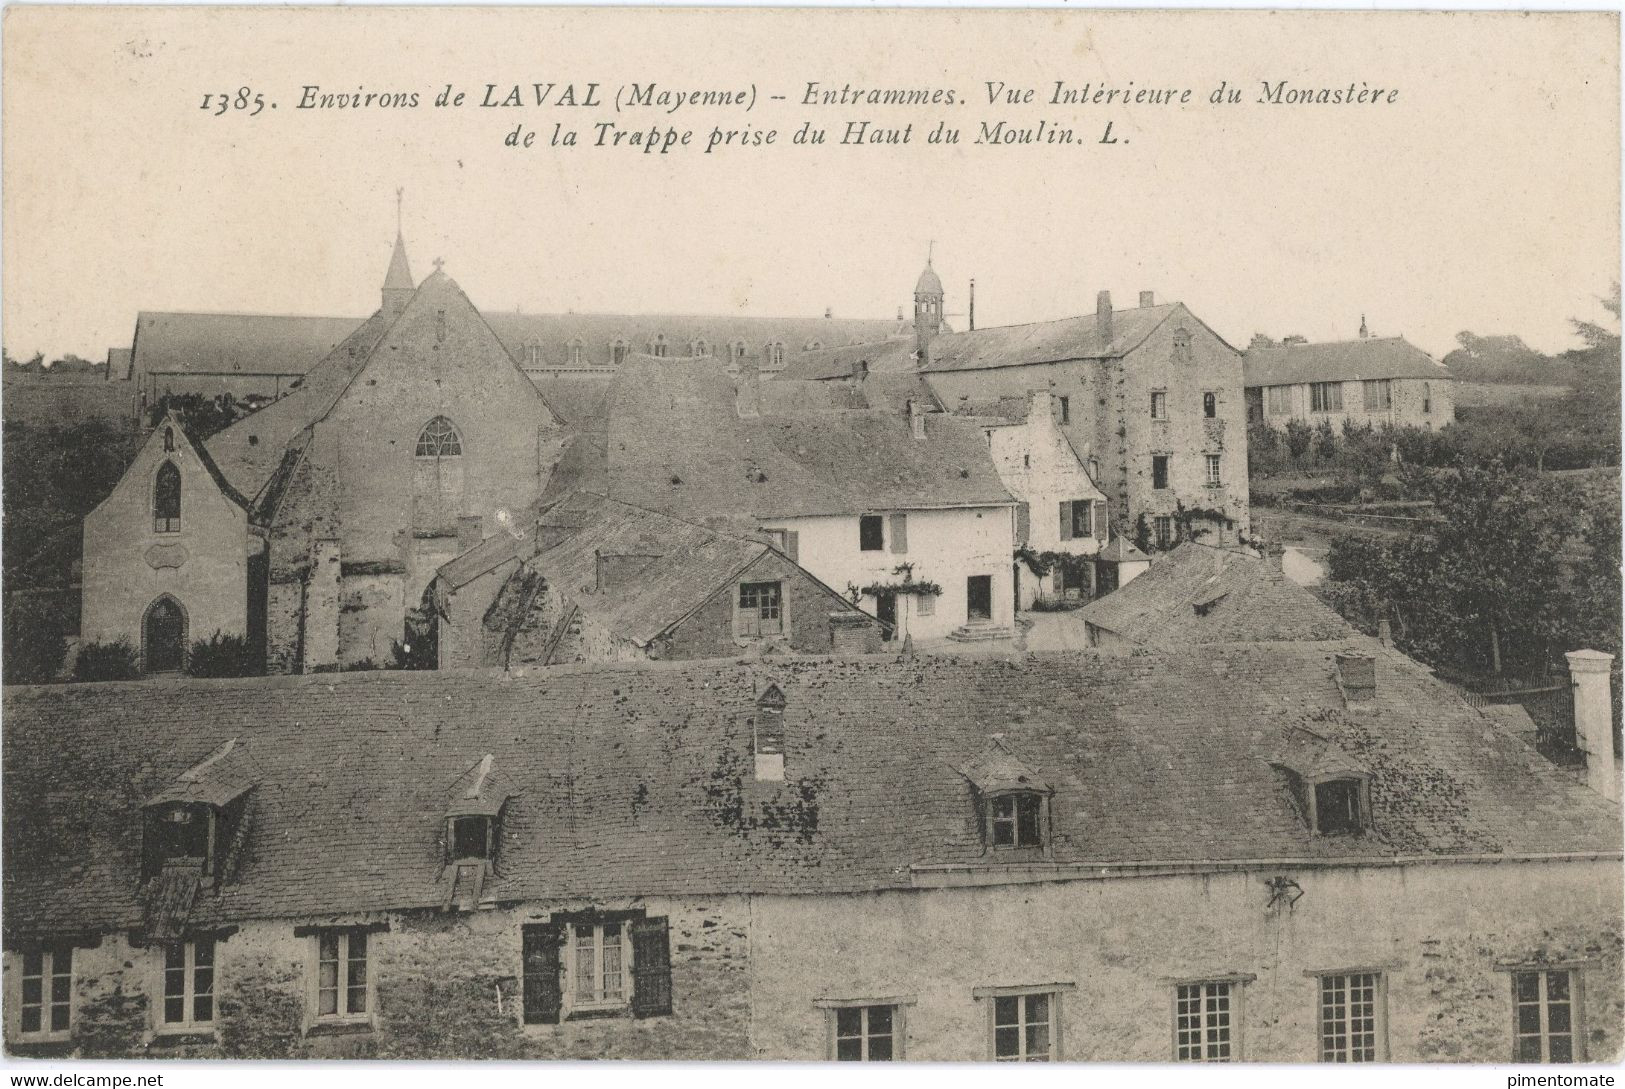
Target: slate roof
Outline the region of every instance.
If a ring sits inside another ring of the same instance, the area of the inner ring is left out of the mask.
[[[1075,617],[1138,644],[1171,648],[1206,643],[1287,640],[1321,641],[1348,638],[1354,629],[1310,592],[1286,579],[1265,561],[1248,553],[1186,541],[1169,552],[1152,557],[1148,568],[1128,584],[1075,612]]]
[[[925,373],[996,368],[1075,359],[1098,359],[1122,357],[1138,347],[1158,326],[1176,314],[1197,321],[1180,303],[1114,311],[1109,339],[1100,335],[1095,313],[1045,322],[984,328],[938,336],[931,340]]]
[[[489,893],[500,900],[740,893],[818,894],[909,887],[912,867],[945,864],[1002,868],[1002,856],[983,854],[964,765],[985,751],[993,733],[1052,789],[1055,863],[1284,860],[1375,861],[1410,855],[1530,855],[1621,851],[1617,808],[1550,765],[1519,737],[1462,701],[1415,663],[1365,638],[1329,642],[1207,645],[1174,651],[988,658],[863,658],[659,663],[541,671],[529,677],[483,672],[383,672],[217,681],[160,680],[6,689],[3,763],[5,925],[12,935],[126,927],[140,924],[141,802],[232,738],[264,773],[250,798],[257,812],[234,879],[197,895],[193,923],[429,907],[444,903],[442,822],[451,787],[486,753],[513,785]],[[1272,761],[1304,723],[1371,770],[1372,832],[1356,836],[1312,836]],[[750,717],[769,682],[784,691],[785,783],[754,781]],[[1338,651],[1377,656],[1375,698],[1345,705],[1333,675]]]
[[[1401,337],[1396,336],[1245,350],[1243,354],[1244,384],[1253,387],[1342,380],[1416,378],[1448,381],[1452,376],[1447,368]]]
[[[214,372],[256,374],[302,374],[318,363],[362,323],[362,318],[216,313],[143,311],[139,313],[132,347],[135,373],[185,373]]]
[[[740,418],[736,410],[734,384],[719,360],[630,357],[623,366],[615,384],[606,443],[607,495],[625,502],[710,524],[733,521],[752,529],[760,518],[952,507],[1007,505],[1015,502],[1001,484],[981,431],[971,422],[935,413],[926,416],[926,440],[913,439],[909,418],[900,411],[839,411]]]
[[[768,415],[791,415],[815,412],[875,409],[900,413],[908,411],[909,402],[916,402],[929,411],[940,411],[941,405],[919,373],[872,374],[860,383],[787,379],[781,376],[760,383],[760,410]]]
[[[908,337],[812,350],[789,356],[780,378],[819,381],[850,378],[860,363],[867,363],[869,375],[915,371],[915,341],[910,328]]]

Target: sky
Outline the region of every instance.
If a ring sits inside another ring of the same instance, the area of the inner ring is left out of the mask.
[[[930,246],[953,325],[964,326],[968,280],[976,279],[978,326],[1029,322],[1093,311],[1098,290],[1129,306],[1143,289],[1179,301],[1237,347],[1257,332],[1325,340],[1354,336],[1361,322],[1443,356],[1459,331],[1519,334],[1542,351],[1576,346],[1568,318],[1593,318],[1619,269],[1618,29],[1613,15],[826,11],[7,8],[4,14],[2,338],[12,356],[77,354],[96,359],[129,342],[139,309],[364,315],[376,307],[404,186],[402,225],[418,278],[436,258],[484,310],[887,316],[907,305]],[[543,82],[701,90],[755,88],[752,109],[435,109],[432,98],[448,82],[477,100],[486,85]],[[545,146],[555,122],[584,130],[603,120],[633,128],[779,129],[776,145],[650,155],[625,149]],[[953,89],[954,107],[803,106],[808,84]],[[1072,87],[1190,87],[1192,105],[1044,105],[1057,79]],[[1383,105],[1261,105],[1259,87],[1282,80],[1299,87],[1376,86],[1400,91]],[[419,93],[418,110],[299,110],[302,87]],[[1075,145],[973,146],[978,125],[1000,121],[1074,128]],[[846,122],[915,127],[909,145],[839,146]],[[202,110],[202,97],[245,87],[277,104],[256,114]],[[987,105],[987,82],[1034,90],[1033,103]],[[829,145],[798,148],[789,137],[806,120],[830,130]],[[963,129],[960,146],[928,146],[922,137],[941,119]],[[522,123],[543,146],[506,148],[502,137]],[[1240,105],[1207,105],[1220,80],[1244,93]],[[1109,120],[1117,144],[1097,142]]]

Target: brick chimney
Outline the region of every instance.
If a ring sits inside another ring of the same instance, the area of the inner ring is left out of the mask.
[[[1336,661],[1340,686],[1347,701],[1365,701],[1375,698],[1377,689],[1376,660],[1371,656],[1348,654],[1337,654]]]
[[[1143,290],[1139,293],[1139,308],[1152,308],[1155,304],[1155,297],[1153,291]]]
[[[1619,772],[1615,762],[1610,682],[1612,655],[1595,650],[1583,649],[1565,654],[1571,673],[1576,744],[1586,755],[1586,785],[1610,800],[1618,801],[1620,797]]]
[[[1097,296],[1096,316],[1097,320],[1097,330],[1102,342],[1109,342],[1113,335],[1113,309],[1109,291],[1100,291]]]
[[[760,399],[759,376],[757,364],[753,357],[747,356],[739,360],[739,369],[736,381],[736,412],[741,419],[760,416]]]
[[[911,399],[907,403],[908,411],[910,418],[911,432],[914,439],[923,440],[927,438],[926,429],[925,414],[919,402]]]

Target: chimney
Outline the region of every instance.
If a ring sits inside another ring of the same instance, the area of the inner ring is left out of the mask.
[[[826,307],[824,314],[825,320],[832,319],[833,315],[833,311],[832,307]]]
[[[466,552],[479,544],[483,539],[483,519],[479,516],[460,516],[457,523],[458,537],[458,547],[461,552]]]
[[[1614,656],[1599,651],[1583,649],[1566,653],[1571,675],[1576,746],[1585,753],[1586,783],[1590,788],[1612,801],[1620,799],[1619,772],[1615,762],[1611,697],[1611,664]]]
[[[1377,637],[1380,644],[1385,647],[1393,646],[1391,622],[1385,618],[1379,620]]]
[[[1108,342],[1112,339],[1113,331],[1113,313],[1110,291],[1100,291],[1097,296],[1096,316],[1097,320],[1097,330],[1102,342]]]
[[[1050,389],[1034,389],[1029,392],[1029,421],[1041,419],[1047,416],[1053,420],[1052,395]]]
[[[923,440],[927,437],[924,411],[917,401],[910,399],[907,404],[913,438],[917,440]]]
[[[970,332],[975,330],[975,281],[973,277],[969,284],[969,308],[968,323]]]
[[[739,370],[736,382],[736,413],[741,418],[752,418],[760,415],[760,395],[758,370],[755,358],[747,356],[739,360]]]
[[[1150,308],[1155,305],[1154,296],[1154,292],[1143,290],[1139,293],[1139,308]]]
[[[905,320],[904,308],[899,305],[897,313],[897,321],[901,322],[901,321]]]
[[[1338,678],[1345,700],[1351,702],[1375,699],[1377,686],[1376,659],[1370,656],[1349,654],[1337,654],[1336,658]]]

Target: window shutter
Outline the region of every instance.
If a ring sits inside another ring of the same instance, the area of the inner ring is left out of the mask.
[[[1060,539],[1064,541],[1073,539],[1072,510],[1072,501],[1063,501],[1059,503],[1060,517]]]
[[[1102,541],[1107,540],[1107,522],[1106,503],[1097,501],[1094,513],[1094,527],[1096,539]]]
[[[1016,514],[1016,530],[1017,544],[1023,546],[1027,544],[1030,538],[1031,528],[1030,524],[1031,518],[1030,505],[1025,502],[1017,503]]]
[[[787,530],[785,534],[785,553],[792,562],[799,562],[799,531]]]
[[[564,930],[559,924],[525,926],[522,931],[524,1022],[528,1024],[559,1024],[562,1004],[562,970],[561,951]]]
[[[632,1001],[632,1013],[639,1018],[672,1013],[672,996],[668,922],[665,916],[632,921],[631,927],[634,991]]]
[[[904,553],[908,552],[907,531],[907,514],[902,512],[897,512],[890,515],[891,527],[891,551],[895,553]]]

